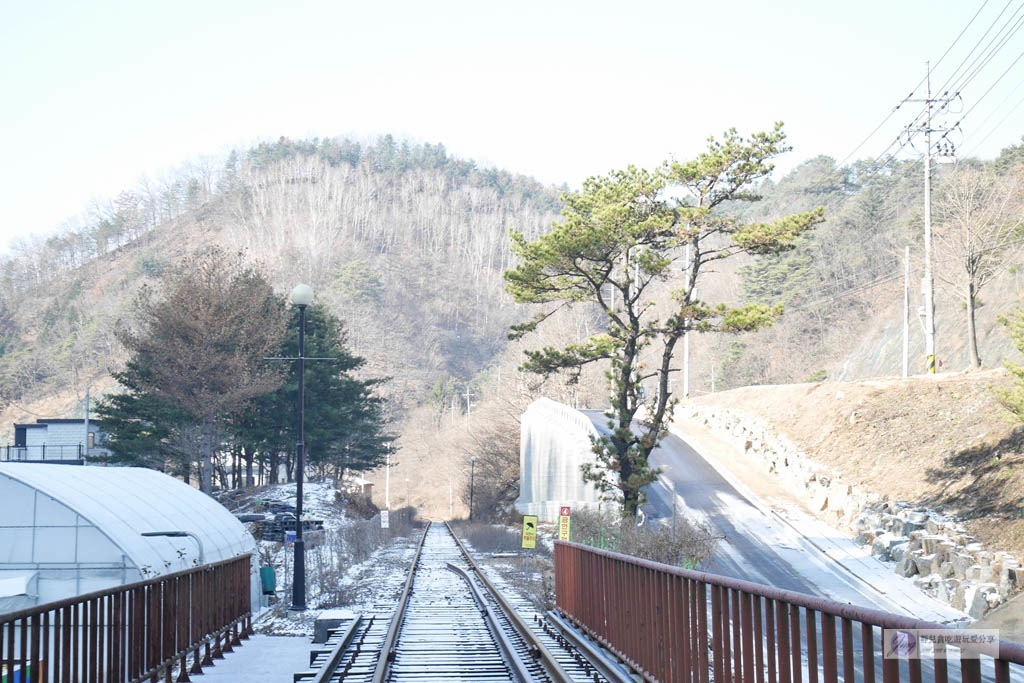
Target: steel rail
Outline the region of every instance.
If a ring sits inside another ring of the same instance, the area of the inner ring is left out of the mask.
[[[451,528],[450,524],[444,522],[467,562],[489,592],[493,596],[512,625],[527,644],[529,648],[552,680],[560,683],[572,681],[572,678],[559,663],[547,647],[539,640],[530,627],[501,593],[478,567],[461,541]]]
[[[583,653],[592,666],[605,678],[615,683],[635,683],[634,678],[617,662],[608,657],[600,646],[594,644],[581,633],[554,611],[549,611],[546,616],[551,624],[575,647]]]
[[[358,614],[351,622],[342,636],[339,641],[331,651],[328,657],[313,679],[311,683],[326,683],[333,675],[342,656],[352,640],[362,620],[362,615]]]
[[[515,649],[501,625],[498,617],[478,588],[473,582],[471,577],[465,570],[448,563],[447,568],[462,578],[468,585],[475,600],[487,617],[492,634],[504,652],[507,660],[514,668],[516,674],[523,683],[529,683],[534,679],[526,668],[524,664],[516,654]]]
[[[432,522],[428,521],[417,546],[410,570],[386,636],[382,645],[372,679],[373,683],[383,683],[391,662],[394,658],[394,649],[401,623],[408,601],[415,574],[420,561],[423,545]]]

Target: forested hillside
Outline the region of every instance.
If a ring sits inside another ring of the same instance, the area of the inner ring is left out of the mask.
[[[715,364],[717,389],[753,384],[797,382],[813,379],[850,379],[901,374],[904,270],[904,248],[910,246],[910,373],[925,372],[924,343],[918,309],[922,306],[923,240],[923,167],[920,161],[891,162],[882,167],[862,162],[837,170],[833,159],[820,157],[805,162],[779,180],[762,185],[763,201],[738,207],[746,220],[761,220],[824,205],[826,221],[800,240],[798,247],[788,253],[751,262],[720,279],[723,285],[748,300],[784,304],[786,315],[770,329],[701,347],[694,360],[698,374],[698,392],[710,391],[711,364]],[[937,349],[940,371],[965,370],[969,362],[965,300],[956,284],[962,273],[964,256],[955,217],[949,214],[950,184],[967,171],[991,171],[998,177],[1011,176],[1020,148],[1011,146],[991,165],[969,160],[933,171],[933,222],[935,237]],[[1015,184],[1002,195],[1017,207],[1017,217],[1006,221],[1017,237],[978,247],[978,252],[998,253],[1002,259],[977,301],[977,332],[982,364],[994,368],[1015,351],[997,317],[1020,298],[1020,244],[1024,237],[1020,227],[1022,192]]]
[[[48,410],[68,410],[69,391],[80,397],[89,382],[99,382],[120,364],[121,354],[112,332],[136,289],[173,266],[185,251],[212,242],[243,251],[267,270],[273,283],[285,293],[298,280],[311,284],[318,300],[345,321],[352,350],[368,358],[371,372],[393,376],[388,389],[395,411],[413,404],[430,391],[439,378],[471,379],[502,345],[508,324],[514,319],[500,293],[502,272],[509,264],[507,229],[513,225],[532,233],[545,229],[557,212],[556,192],[529,179],[449,157],[441,145],[398,143],[388,136],[367,147],[348,140],[281,141],[230,154],[222,169],[189,165],[173,180],[124,192],[108,205],[95,207],[86,225],[22,244],[0,264],[2,283],[0,390],[5,401],[19,406],[59,392],[65,399]]]
[[[504,291],[503,272],[513,264],[508,235],[513,227],[530,240],[549,229],[561,206],[557,190],[520,175],[477,167],[473,162],[450,157],[442,145],[401,143],[388,136],[368,145],[349,140],[280,140],[233,152],[226,160],[188,164],[167,181],[142,183],[49,237],[21,241],[0,264],[0,389],[4,424],[44,416],[80,416],[87,385],[95,396],[115,389],[109,374],[123,366],[124,352],[113,334],[139,287],[174,269],[184,253],[211,244],[245,252],[283,293],[301,280],[314,287],[316,300],[344,322],[350,351],[367,359],[366,374],[393,378],[381,388],[400,436],[398,460],[412,473],[432,471],[430,490],[412,503],[435,503],[434,512],[447,512],[449,483],[458,500],[468,466],[462,461],[502,443],[503,457],[513,457],[516,412],[538,391],[580,405],[601,403],[606,395],[602,368],[595,366],[574,386],[551,380],[541,387],[516,374],[523,345],[507,341],[508,327],[528,316]],[[920,162],[858,163],[838,170],[833,160],[819,156],[758,188],[763,200],[724,209],[744,221],[764,221],[823,205],[826,219],[783,256],[723,262],[698,293],[709,301],[754,301],[785,304],[786,315],[772,328],[744,335],[691,335],[690,394],[743,385],[900,374],[904,246],[911,246],[911,373],[924,371],[922,325],[917,321],[922,263],[922,170]],[[1020,297],[1018,238],[1001,246],[1009,259],[977,298],[977,331],[982,364],[995,367],[1013,348],[995,317]],[[944,370],[962,370],[968,363],[964,301],[938,283],[938,356]],[[598,313],[585,307],[560,313],[546,329],[528,341],[529,348],[587,338],[602,322]],[[966,168],[986,168],[1010,178],[1022,148],[1011,147],[992,165],[968,161],[935,171],[936,233],[955,222],[942,208],[949,180]],[[936,245],[936,275],[953,274],[958,261]],[[494,458],[496,487],[510,473]],[[453,443],[442,467],[437,453]],[[493,416],[497,426],[484,428],[482,416]],[[679,284],[672,277],[657,297]],[[675,365],[684,365],[680,348]]]

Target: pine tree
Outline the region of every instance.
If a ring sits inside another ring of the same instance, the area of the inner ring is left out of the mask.
[[[393,447],[394,435],[388,432],[384,401],[375,391],[387,378],[358,379],[355,375],[365,364],[365,359],[354,355],[347,349],[343,323],[321,306],[314,305],[306,309],[305,348],[306,357],[331,360],[310,360],[305,363],[305,399],[304,436],[309,466],[325,470],[332,467],[339,475],[343,470],[366,471],[381,465]],[[271,459],[271,472],[281,453],[289,459],[296,442],[298,374],[298,364],[290,361],[283,384],[273,391],[257,397],[232,419],[232,432],[237,442]],[[279,355],[285,358],[295,358],[298,351],[298,311],[293,311]]]
[[[612,404],[608,412],[611,434],[595,443],[596,466],[585,469],[583,476],[620,501],[626,514],[633,514],[646,497],[643,490],[659,473],[647,463],[649,455],[667,431],[667,419],[673,404],[668,387],[675,346],[686,332],[737,332],[757,329],[774,321],[782,312],[781,307],[753,303],[740,306],[710,305],[693,295],[700,276],[715,262],[738,254],[765,255],[791,250],[797,238],[824,218],[820,208],[765,223],[745,223],[724,214],[725,207],[759,199],[751,187],[772,172],[771,159],[786,150],[781,123],[772,130],[745,139],[732,129],[720,140],[710,139],[707,150],[689,163],[666,163],[654,173],[633,167],[585,180],[582,191],[564,195],[563,222],[532,243],[520,233],[512,233],[512,248],[522,263],[505,273],[506,289],[519,303],[558,304],[511,330],[513,339],[532,331],[557,309],[592,301],[606,313],[606,329],[581,343],[526,352],[524,370],[544,375],[567,370],[577,378],[584,365],[607,362]],[[686,284],[673,294],[673,310],[666,318],[657,317],[648,290],[654,283],[668,281],[674,266],[688,253]],[[646,402],[646,415],[637,427],[633,422],[645,400],[640,387],[649,379],[657,380],[658,392]],[[658,361],[653,369],[644,367],[640,353],[654,344]],[[682,190],[684,200],[667,199],[668,190]]]

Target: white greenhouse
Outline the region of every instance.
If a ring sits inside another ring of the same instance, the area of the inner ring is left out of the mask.
[[[601,499],[600,494],[593,483],[583,481],[581,471],[582,464],[596,462],[591,439],[599,436],[599,431],[585,414],[564,404],[542,397],[531,403],[521,417],[520,464],[520,494],[515,504],[516,509],[523,514],[537,515],[542,521],[557,521],[560,506],[569,506],[574,509],[599,507]]]
[[[169,476],[150,469],[0,462],[0,614],[223,560],[247,553],[253,554],[251,592],[254,611],[257,607],[260,593],[255,540],[230,512],[209,496]]]

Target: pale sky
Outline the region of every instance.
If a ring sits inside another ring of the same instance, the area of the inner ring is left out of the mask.
[[[184,162],[266,138],[389,134],[443,144],[453,153],[574,188],[586,177],[630,164],[651,166],[668,157],[687,158],[701,149],[707,136],[734,126],[747,133],[785,120],[793,150],[780,165],[781,170],[821,153],[843,160],[924,76],[926,59],[934,64],[981,7],[976,21],[932,76],[938,88],[1008,6],[978,52],[1019,8],[997,0],[863,0],[857,3],[745,0],[729,2],[646,1],[450,2],[264,2],[257,0],[78,2],[0,0],[0,250],[15,236],[53,232],[61,222],[149,176],[158,178]],[[1024,132],[1024,60],[1010,66],[1024,51],[1024,32],[1013,34],[949,109],[964,112],[978,102],[952,137],[962,152],[990,159]],[[876,157],[916,113],[918,105],[906,105],[855,156]],[[1009,71],[984,99],[982,95],[1009,67]],[[954,113],[940,119],[950,125],[961,117]]]

